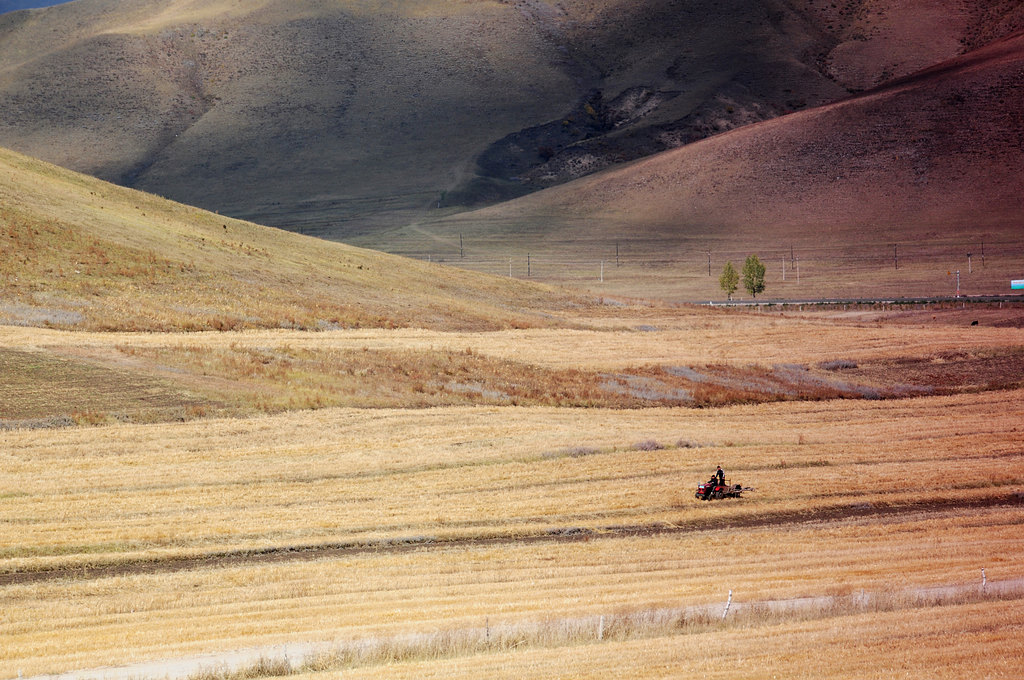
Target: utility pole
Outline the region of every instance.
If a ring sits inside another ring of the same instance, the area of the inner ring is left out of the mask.
[[[969,274],[971,274],[973,270],[972,269],[972,262],[971,257],[972,259],[972,253],[967,253],[968,262],[969,266]]]
[[[464,259],[463,240],[463,236],[461,232],[460,234],[460,259]]]
[[[898,244],[894,244],[894,268],[898,270]]]
[[[604,260],[601,261],[600,270],[600,281],[602,284],[604,280],[603,276],[604,270],[604,264],[605,264]]]
[[[531,276],[531,257],[529,252],[527,257],[528,267],[528,278],[532,277]]]
[[[960,288],[960,271],[958,268],[956,271],[956,296],[958,299],[961,295]]]
[[[619,260],[619,244],[620,243],[616,242],[616,268],[618,268],[620,263]]]
[[[711,250],[709,249],[707,250],[708,262],[708,276],[710,277],[712,276],[712,272],[711,270],[712,266],[711,261]]]
[[[783,255],[782,262],[782,279],[784,283],[786,280],[786,271],[785,266],[786,262],[784,257]]]

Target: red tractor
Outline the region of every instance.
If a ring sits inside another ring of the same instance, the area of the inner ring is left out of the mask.
[[[709,500],[727,498],[739,498],[744,490],[750,490],[750,487],[745,488],[739,484],[732,484],[727,482],[719,483],[715,477],[707,482],[698,484],[695,498],[702,500]]]

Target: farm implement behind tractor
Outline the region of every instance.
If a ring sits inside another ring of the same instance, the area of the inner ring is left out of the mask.
[[[740,498],[743,491],[751,491],[752,487],[744,487],[740,484],[733,484],[726,482],[720,484],[716,481],[711,481],[698,484],[695,498],[702,500],[709,500],[727,498]]]

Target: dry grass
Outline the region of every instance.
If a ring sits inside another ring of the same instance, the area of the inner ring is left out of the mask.
[[[111,185],[0,149],[0,194],[5,198],[0,214],[0,249],[5,259],[0,275],[0,320],[8,323],[106,331],[188,331],[269,328],[425,327],[476,330],[558,324],[547,311],[585,303],[579,296],[542,286],[418,263],[242,222]]]
[[[0,675],[31,674],[291,641],[339,641],[435,634],[439,631],[526,626],[550,621],[721,603],[730,588],[740,601],[807,596],[848,596],[859,591],[973,582],[984,565],[991,579],[1021,577],[1020,505],[1012,501],[1024,486],[1020,441],[1021,392],[1002,391],[900,400],[789,402],[716,408],[621,410],[494,406],[367,410],[327,408],[254,417],[1,432],[0,575],[66,569],[57,579],[5,585]],[[559,375],[576,367],[597,373],[645,364],[679,367],[718,351],[730,368],[760,355],[816,364],[842,357],[838,372],[883,367],[906,354],[937,357],[958,349],[955,361],[1014,356],[1022,332],[1016,328],[892,325],[868,319],[690,312],[673,315],[655,309],[587,319],[593,330],[526,330],[482,334],[368,330],[308,334],[294,331],[176,335],[70,333],[18,327],[0,330],[9,356],[38,371],[79,371],[85,386],[117,371],[140,377],[162,364],[166,376],[223,381],[225,398],[241,394],[241,381],[265,389],[371,366],[389,378],[438,358],[476,378],[509,362]],[[444,667],[488,675],[508,655],[556,675],[566,648],[515,651],[345,670],[349,673],[437,673]],[[634,663],[640,676],[659,673],[642,658],[661,658],[705,634],[599,644],[593,658]],[[720,463],[734,481],[757,488],[741,501],[699,503],[692,487]],[[811,655],[814,637],[837,621],[884,625],[888,614],[880,612],[800,624],[770,623],[771,631],[791,629],[794,648]],[[154,573],[112,575],[104,565],[149,566]],[[193,571],[168,571],[172,560],[198,558]],[[742,630],[708,632],[725,643]],[[322,553],[324,546],[359,548]]]
[[[218,420],[147,426],[125,425],[65,431],[16,431],[4,433],[6,539],[0,571],[38,569],[255,549],[416,537],[437,539],[518,535],[560,529],[653,524],[687,525],[845,507],[859,503],[897,503],[1004,496],[1024,480],[1014,439],[1021,413],[1007,404],[1007,392],[983,395],[889,402],[829,402],[736,408],[723,412],[679,410],[629,411],[491,408],[396,411],[325,410],[242,421]],[[719,463],[735,481],[760,488],[748,502],[693,506],[691,488]],[[684,438],[717,443],[715,447],[637,450],[636,443],[651,440],[667,445]],[[599,454],[551,458],[549,452],[587,446]],[[907,422],[927,422],[927,431],[905,431]],[[961,420],[946,420],[947,412],[962,414]],[[38,475],[40,469],[60,471],[60,475]]]
[[[468,404],[633,407],[646,405],[643,399],[606,390],[600,374],[578,370],[545,368],[514,361],[486,358],[470,348],[460,351],[341,349],[334,350],[314,347],[256,346],[248,344],[215,349],[201,344],[156,348],[120,346],[121,353],[152,366],[167,367],[201,377],[214,401],[236,404],[241,412],[265,412],[334,406],[410,408]]]
[[[0,575],[2,598],[0,677],[40,673],[289,641],[389,638],[485,627],[509,627],[720,603],[729,588],[743,600],[851,594],[852,590],[971,582],[982,565],[993,579],[1020,577],[1019,502],[1024,472],[1019,443],[1022,395],[1010,382],[986,384],[992,371],[1014,377],[1024,337],[1019,327],[887,323],[881,315],[774,314],[572,305],[571,295],[412,263],[269,231],[104,185],[14,156],[3,156],[0,187],[18,198],[4,214],[0,240],[14,256],[1,282],[7,321],[121,331],[91,332],[8,326],[0,328],[3,418],[65,428],[0,430]],[[641,391],[690,390],[715,380],[738,393],[747,382],[765,395],[786,387],[777,364],[801,364],[821,379],[852,370],[878,388],[910,374],[951,382],[950,360],[970,368],[965,394],[889,401],[831,400],[692,409],[563,408],[557,405],[635,405]],[[757,488],[740,502],[699,503],[692,487],[720,463],[734,481]],[[663,655],[679,636],[609,643],[602,650],[635,644]],[[352,304],[357,316],[329,316],[323,306]],[[260,327],[202,333],[130,331]],[[541,659],[545,650],[519,650],[522,659]],[[304,331],[323,325],[384,327]],[[79,281],[62,257],[89,272]],[[818,367],[839,358],[858,368]]]
[[[490,546],[359,556],[319,561],[107,579],[79,579],[29,586],[6,586],[4,671],[10,677],[18,667],[29,673],[178,656],[290,641],[349,642],[395,639],[398,650],[404,635],[458,642],[461,636],[443,632],[490,628],[494,639],[521,640],[528,655],[533,644],[561,646],[594,641],[599,615],[606,615],[607,638],[620,638],[614,628],[637,615],[636,635],[657,634],[659,610],[713,604],[721,608],[729,588],[736,593],[736,626],[761,625],[800,618],[843,619],[858,610],[853,604],[860,590],[889,591],[918,584],[979,583],[978,564],[987,564],[989,577],[1019,576],[1018,510],[997,510],[893,521],[873,526],[860,522],[782,527],[754,531],[718,530],[695,535],[598,540],[585,543]],[[838,596],[841,605],[774,617],[759,609],[744,614],[738,605],[760,599],[807,596]],[[699,632],[701,625],[722,633],[703,616],[683,617],[684,632]],[[868,608],[874,612],[922,605],[896,599]],[[677,637],[649,642],[653,649],[681,644]],[[667,613],[669,633],[677,634],[680,617]],[[413,643],[400,658],[423,657]],[[70,646],[61,630],[75,636]]]
[[[0,342],[17,350],[4,355],[12,368],[0,380],[0,389],[5,395],[0,416],[8,425],[43,425],[62,422],[88,412],[94,422],[175,420],[222,415],[244,415],[336,406],[414,408],[447,405],[552,405],[590,407],[710,406],[768,401],[843,398],[882,398],[1015,388],[1024,379],[1020,351],[1024,336],[1020,328],[949,323],[910,325],[857,315],[848,318],[820,313],[768,314],[702,310],[627,309],[566,318],[565,323],[590,329],[526,329],[485,333],[371,329],[322,332],[283,331],[201,334],[85,333],[10,327],[0,328]]]
[[[417,259],[438,262],[498,276],[507,276],[511,257],[514,277],[586,291],[607,298],[644,298],[680,303],[727,302],[717,280],[727,260],[740,265],[747,256],[756,252],[767,267],[767,287],[759,301],[834,299],[905,300],[955,296],[956,270],[960,269],[962,295],[1012,295],[1008,281],[1018,276],[1022,240],[1008,217],[1007,227],[935,241],[928,235],[928,224],[915,231],[885,231],[881,222],[868,243],[858,231],[824,245],[805,236],[816,233],[817,222],[797,229],[780,216],[776,224],[746,231],[712,231],[701,225],[683,233],[674,222],[660,230],[643,221],[636,227],[618,215],[577,218],[570,207],[564,217],[554,217],[543,207],[536,214],[507,219],[485,217],[473,212],[444,221],[419,224],[416,229],[389,232],[387,241],[370,236],[351,239],[352,243]],[[544,226],[557,233],[524,240],[521,234]],[[893,268],[893,242],[899,242],[900,266]],[[467,255],[460,259],[457,240],[462,233]],[[750,302],[750,295],[741,289],[732,299]],[[677,196],[668,190],[664,205],[676,205]],[[978,255],[982,241],[986,242],[984,268]],[[708,275],[708,250],[712,251],[712,275]],[[799,261],[799,281],[796,272],[792,252]],[[970,266],[965,254],[975,253]],[[642,228],[645,232],[641,239],[635,235]],[[621,255],[616,267],[616,247]]]
[[[742,600],[828,595],[975,581],[984,565],[991,579],[1021,577],[1020,506],[1010,500],[1024,488],[1024,466],[1019,445],[1019,391],[882,402],[782,403],[724,409],[624,411],[541,408],[457,408],[408,411],[325,410],[251,419],[3,433],[2,570],[83,569],[60,580],[5,586],[3,675],[41,672],[293,640],[341,640],[506,624],[721,602],[729,588]],[[223,564],[213,561],[194,571],[88,577],[90,566],[244,551],[386,541],[393,546],[414,539],[418,546],[327,556],[312,562]],[[720,463],[734,480],[758,488],[740,502],[700,503],[692,498],[692,485]],[[636,442],[681,440],[716,442],[716,446],[637,451]],[[652,527],[653,536],[619,536],[618,526]],[[459,543],[500,536],[506,544]],[[549,456],[585,446],[589,455]],[[677,643],[643,642],[660,653]],[[541,543],[509,540],[528,536],[548,536]]]
[[[997,606],[1021,599],[1020,585],[998,591],[973,587],[926,592],[916,591],[815,598],[785,602],[764,602],[748,605],[738,604],[727,612],[723,606],[641,610],[571,619],[557,619],[491,627],[488,621],[483,627],[386,638],[373,638],[325,646],[321,652],[314,648],[295,660],[286,656],[260,658],[257,662],[236,667],[209,667],[190,674],[188,680],[245,680],[249,678],[280,677],[313,674],[320,677],[332,672],[369,667],[377,668],[427,661],[446,661],[453,666],[478,655],[493,657],[510,652],[526,655],[539,648],[571,650],[582,646],[605,645],[637,640],[713,634],[723,636],[739,629],[761,629],[768,633],[794,621],[817,621],[892,612],[911,617],[924,613],[945,618],[951,608],[962,612],[977,603],[993,603]]]
[[[97,415],[91,420],[106,421],[112,413],[137,421],[178,419],[190,410],[196,411],[201,408],[202,400],[164,381],[128,370],[103,367],[41,353],[0,348],[0,422],[16,426],[52,426],[89,420],[88,413]]]
[[[323,659],[317,677],[679,676],[871,677],[895,670],[947,678],[985,661],[992,675],[1016,673],[1020,657],[1018,601],[888,602],[868,611],[856,610],[857,594],[976,582],[982,566],[993,580],[1023,577],[1020,494],[1024,491],[1020,327],[968,326],[962,319],[886,321],[888,312],[771,314],[630,307],[524,283],[395,258],[262,228],[122,189],[0,150],[0,321],[0,362],[0,418],[18,427],[0,431],[0,678],[287,642],[407,641],[360,658]],[[607,273],[619,290],[704,293],[714,277],[680,286],[668,228],[630,254],[630,268]],[[741,602],[807,597],[851,603],[807,617],[773,616],[752,608],[724,628],[702,618],[681,627],[678,612],[721,604],[730,589]],[[544,277],[593,277],[622,224],[572,222],[549,245],[587,261]],[[962,394],[887,401],[835,400],[838,380],[860,380],[880,392],[908,378]],[[932,255],[920,253],[871,291],[949,285]],[[671,390],[694,393],[704,406],[779,397],[822,400],[709,408],[619,409]],[[698,503],[692,487],[720,463],[734,482],[755,487],[742,501]],[[849,253],[828,251],[801,271],[816,291]],[[1012,253],[996,252],[975,281],[990,285],[1012,264]],[[146,39],[181,19],[173,11],[115,40]],[[456,234],[451,222],[415,232],[453,251]],[[504,647],[479,649],[456,633],[482,629]],[[596,616],[608,625],[605,644],[588,645]],[[843,273],[861,282],[879,268],[875,261]],[[287,670],[269,659],[249,675],[272,676]],[[706,242],[687,253],[700,271]],[[413,191],[388,210],[424,200]],[[195,36],[173,35],[167,41],[181,47]]]
[[[1017,601],[925,609],[911,613],[869,614],[680,636],[552,649],[539,649],[469,657],[457,660],[428,661],[298,676],[305,679],[350,678],[440,678],[451,677],[524,678],[570,677],[585,680],[610,677],[675,678],[679,677],[772,679],[776,678],[881,679],[895,677],[957,679],[984,667],[986,676],[1006,680],[1018,677],[1020,645],[1017,637],[1023,621]]]

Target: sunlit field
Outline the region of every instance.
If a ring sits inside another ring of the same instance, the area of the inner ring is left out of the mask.
[[[72,677],[234,679],[261,677],[776,677],[961,677],[984,659],[988,677],[1015,677],[1019,663],[1024,475],[1024,317],[1018,302],[764,307],[750,310],[670,306],[574,292],[419,263],[289,235],[119,189],[6,154],[0,236],[5,265],[0,289],[0,679],[77,671]],[[742,498],[703,502],[693,492],[721,464]]]
[[[731,589],[739,602],[894,592],[930,586],[980,583],[982,567],[993,581],[1024,577],[1020,533],[1024,464],[1019,428],[1024,419],[1024,392],[1005,391],[909,399],[775,403],[714,409],[667,408],[634,410],[480,407],[409,410],[324,409],[241,419],[207,419],[182,423],[3,432],[3,646],[0,676],[14,677],[295,641],[330,643],[493,627],[521,631],[562,621],[722,603]],[[568,674],[590,677],[628,666],[644,677],[670,677],[681,663],[697,672],[707,661],[681,657],[720,638],[722,662],[761,657],[754,671],[792,669],[817,655],[822,640],[832,640],[853,663],[817,677],[857,677],[882,629],[905,629],[921,671],[970,662],[974,653],[948,651],[952,619],[983,648],[1009,655],[1020,651],[1002,629],[985,629],[978,611],[1007,604],[943,603],[935,616],[919,616],[931,606],[907,601],[884,611],[823,611],[806,621],[748,616],[720,629],[701,624],[667,626],[631,639],[590,639],[593,633],[522,633],[520,647],[444,654],[426,648],[353,665],[368,677],[443,674],[512,677],[518,659],[533,677]],[[754,488],[741,499],[704,503],[693,498],[693,487],[721,463],[732,480]],[[836,640],[836,628],[865,629],[855,646]],[[765,642],[749,650],[740,640],[767,636],[793,650],[784,653]],[[344,662],[323,664],[325,674],[349,668]]]
[[[879,679],[897,677],[955,679],[983,667],[986,678],[1015,678],[1019,676],[1021,609],[1017,601],[891,612],[877,615],[858,615],[770,625],[757,625],[668,637],[472,656],[464,659],[415,662],[299,676],[306,679],[349,678],[444,678],[456,674],[464,677],[513,678],[571,677],[580,679],[615,677],[676,678],[820,678]]]
[[[923,310],[916,306],[879,309],[792,309],[756,312],[691,308],[600,308],[561,320],[562,328],[468,332],[415,329],[354,329],[314,332],[288,330],[191,333],[92,333],[0,326],[0,365],[8,376],[0,385],[0,421],[25,426],[173,421],[228,415],[247,416],[324,407],[416,408],[467,405],[495,405],[626,408],[677,406],[716,406],[770,401],[929,395],[1024,387],[1024,368],[1020,308],[991,306]]]

